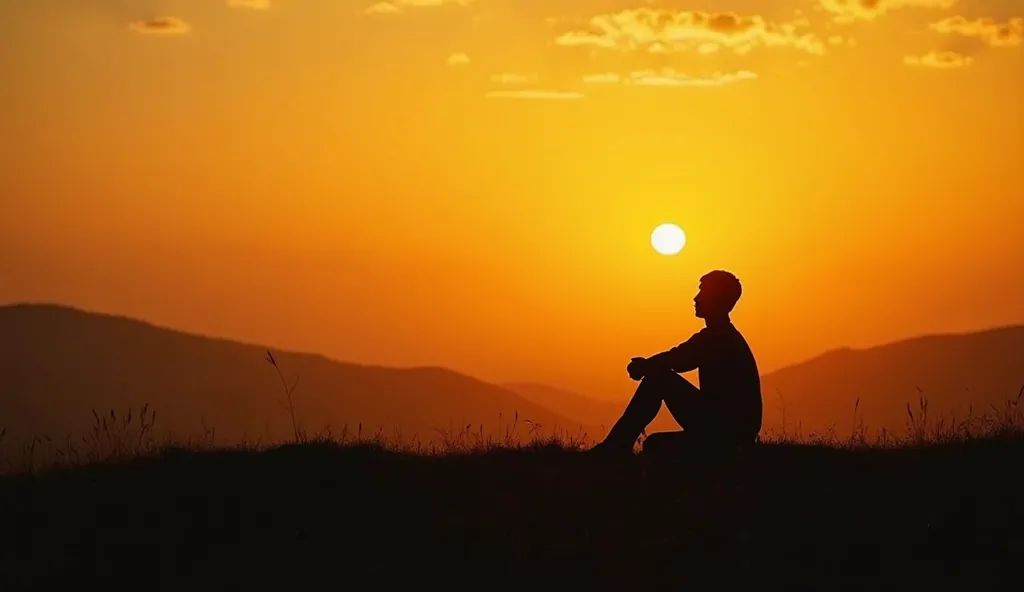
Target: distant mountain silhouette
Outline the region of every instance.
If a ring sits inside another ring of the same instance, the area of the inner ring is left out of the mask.
[[[972,408],[975,415],[1003,408],[1007,401],[1016,397],[1024,382],[1024,325],[970,333],[924,336],[861,350],[842,348],[766,375],[762,379],[766,426],[779,427],[782,421],[781,407],[784,403],[787,431],[793,431],[800,424],[804,434],[833,427],[838,434],[850,433],[854,422],[854,407],[859,397],[857,413],[867,428],[882,428],[899,433],[905,432],[908,417],[907,406],[920,418],[919,401],[922,396],[928,400],[928,416],[932,422],[942,416],[964,418]]]
[[[282,404],[284,389],[273,368],[264,359],[265,347],[182,333],[135,320],[52,305],[21,304],[0,307],[0,426],[8,429],[8,441],[46,435],[59,439],[88,430],[93,420],[91,409],[107,414],[112,408],[119,414],[147,403],[157,411],[157,435],[196,436],[206,427],[215,428],[216,442],[229,443],[245,439],[277,440],[291,436],[290,421]],[[494,385],[442,368],[392,368],[336,362],[319,355],[273,352],[289,383],[299,378],[294,397],[300,422],[312,433],[329,425],[337,436],[345,425],[353,434],[361,421],[364,435],[373,435],[382,425],[384,435],[394,436],[397,428],[404,439],[437,440],[440,431],[483,428],[486,435],[504,434],[518,413],[517,434],[528,435],[533,421],[547,435],[555,428],[576,432],[580,424]]]
[[[122,413],[148,402],[157,412],[158,435],[194,436],[215,427],[217,442],[289,438],[289,417],[280,403],[284,393],[275,371],[264,360],[265,347],[173,331],[127,318],[50,305],[23,304],[0,307],[0,428],[7,427],[7,442],[45,434],[57,439],[89,429],[93,410]],[[906,425],[908,402],[917,414],[919,397],[928,398],[930,417],[984,413],[1015,397],[1024,382],[1024,325],[965,334],[926,336],[861,350],[839,349],[763,376],[766,428],[782,428],[782,406],[787,431],[818,432],[832,427],[838,434],[849,433],[854,425],[854,406],[859,397],[858,417],[869,427],[902,432]],[[295,396],[298,419],[312,433],[329,425],[336,435],[346,425],[351,434],[361,422],[364,436],[382,431],[392,437],[398,429],[404,439],[437,440],[440,431],[480,430],[490,435],[504,433],[518,411],[518,434],[526,434],[534,421],[547,434],[555,427],[600,437],[618,417],[631,393],[624,393],[621,402],[596,399],[537,383],[514,383],[498,386],[442,368],[393,368],[337,362],[319,355],[273,351],[288,381],[299,380]],[[664,409],[649,431],[677,429]]]

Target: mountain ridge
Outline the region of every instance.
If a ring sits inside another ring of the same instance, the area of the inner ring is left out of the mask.
[[[0,370],[8,379],[0,382],[0,425],[8,426],[8,436],[29,437],[28,431],[56,436],[87,429],[92,409],[124,411],[147,404],[158,412],[158,425],[165,433],[198,435],[200,422],[216,428],[218,436],[230,443],[257,436],[278,439],[290,437],[290,422],[280,406],[284,388],[264,359],[265,351],[272,351],[288,383],[300,379],[295,396],[299,417],[312,432],[329,425],[335,430],[346,424],[355,432],[357,424],[406,438],[435,441],[467,430],[501,438],[517,417],[521,433],[526,419],[549,430],[584,431],[592,429],[481,379],[439,366],[393,367],[342,362],[320,354],[278,350],[261,345],[179,331],[129,317],[48,304],[0,305]]]
[[[1020,331],[1024,331],[1024,322],[1006,325],[990,326],[972,331],[943,332],[929,333],[897,339],[873,345],[857,347],[849,346],[841,346],[833,348],[799,361],[791,363],[771,371],[762,374],[762,378],[779,372],[819,361],[824,358],[830,358],[843,355],[869,353],[896,346],[906,346],[966,337],[978,336]]]
[[[960,421],[987,411],[998,410],[1017,397],[1024,382],[1024,325],[1014,324],[971,332],[939,333],[924,335],[865,348],[842,348],[761,376],[767,424],[781,429],[782,411],[775,405],[791,406],[805,428],[818,431],[833,429],[837,421],[844,426],[840,433],[854,429],[852,414],[876,431],[884,427],[889,431],[904,432],[913,412],[919,422],[926,411],[933,421]]]

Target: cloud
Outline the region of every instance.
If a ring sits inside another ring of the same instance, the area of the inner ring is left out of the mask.
[[[845,46],[846,47],[854,47],[858,45],[857,39],[853,37],[838,35],[830,35],[827,39],[828,45],[835,47]]]
[[[396,4],[417,7],[430,7],[446,5],[452,5],[467,6],[473,3],[475,0],[394,0]]]
[[[904,64],[912,67],[923,67],[941,69],[951,69],[967,67],[974,63],[974,58],[952,51],[934,52],[934,51],[920,56],[906,56],[904,59]]]
[[[462,66],[467,65],[471,62],[470,58],[467,54],[463,53],[456,53],[447,58],[447,63],[451,66]]]
[[[396,14],[401,13],[403,7],[423,8],[436,7],[448,5],[465,6],[472,4],[475,0],[391,0],[378,2],[367,7],[363,12],[366,14]]]
[[[190,25],[178,17],[162,16],[133,22],[128,25],[129,30],[137,33],[151,35],[174,36],[183,35],[189,33],[191,29]]]
[[[954,34],[979,39],[991,47],[1017,47],[1024,44],[1024,18],[1012,18],[1007,22],[1001,23],[991,18],[985,17],[971,20],[959,15],[950,17],[929,25],[931,30],[950,35]]]
[[[530,82],[531,78],[522,74],[510,73],[499,73],[491,76],[491,81],[500,84],[509,85],[522,84],[526,84]]]
[[[645,86],[696,86],[700,87],[719,86],[737,82],[755,80],[758,75],[749,71],[741,71],[725,73],[718,73],[708,76],[694,77],[670,68],[666,68],[659,70],[645,70],[632,72],[623,83]]]
[[[585,84],[616,84],[620,82],[622,78],[618,73],[607,72],[605,73],[589,74],[582,77]]]
[[[378,15],[389,14],[397,14],[401,12],[399,8],[394,3],[383,1],[385,2],[378,2],[369,6],[364,10],[364,14]]]
[[[235,8],[245,8],[257,10],[269,10],[271,7],[271,0],[227,0],[228,7]]]
[[[652,53],[667,53],[692,50],[711,52],[711,44],[729,48],[738,53],[746,53],[757,47],[787,47],[818,55],[825,53],[826,45],[814,32],[799,32],[809,24],[805,19],[784,23],[769,22],[760,16],[741,16],[731,12],[716,13],[693,10],[680,10],[643,7],[610,14],[600,14],[589,19],[587,29],[568,31],[556,37],[555,43],[562,46],[583,46],[627,50],[643,50]]]
[[[517,99],[540,100],[578,100],[585,97],[582,93],[571,91],[560,91],[533,89],[523,89],[521,90],[497,90],[486,93],[486,98],[493,99]]]
[[[958,0],[819,0],[819,6],[827,12],[831,13],[836,22],[846,23],[861,20],[873,20],[891,11],[906,8],[939,9],[945,10],[953,6]]]
[[[583,75],[583,82],[589,84],[617,84],[647,86],[696,86],[700,87],[721,86],[732,83],[757,79],[757,75],[752,72],[743,70],[734,72],[718,73],[707,76],[691,76],[671,68],[665,68],[658,70],[651,69],[635,71],[624,77],[617,73],[611,72]]]

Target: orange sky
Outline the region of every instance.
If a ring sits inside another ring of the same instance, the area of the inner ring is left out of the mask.
[[[734,315],[766,372],[840,345],[865,346],[926,332],[969,330],[1024,321],[1024,8],[1015,0],[883,0],[870,12],[853,0],[646,2],[544,0],[404,0],[386,4],[349,0],[35,0],[0,3],[0,82],[0,301],[51,301],[138,317],[174,327],[388,365],[445,365],[489,380],[536,380],[601,396],[621,396],[631,387],[623,368],[631,356],[659,352],[700,329],[690,303],[700,274],[716,267],[734,270],[747,290]],[[678,257],[659,256],[648,243],[651,229],[668,220],[685,228],[690,242]]]

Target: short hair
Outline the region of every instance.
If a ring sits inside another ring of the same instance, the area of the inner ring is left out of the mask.
[[[700,289],[706,289],[717,300],[719,300],[726,308],[726,312],[731,312],[738,301],[742,293],[742,287],[738,279],[735,275],[727,271],[721,270],[714,270],[701,277],[700,282]]]

